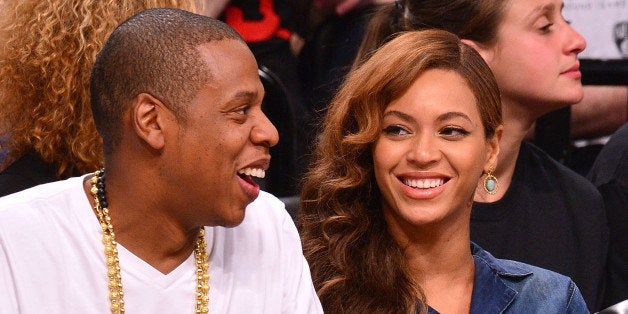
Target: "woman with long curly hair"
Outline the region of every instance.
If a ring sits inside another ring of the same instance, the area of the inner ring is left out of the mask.
[[[4,139],[3,148],[9,152],[0,169],[0,196],[12,193],[36,185],[96,170],[102,166],[102,142],[95,129],[90,106],[89,83],[91,68],[98,52],[111,32],[125,19],[144,9],[156,7],[168,7],[197,10],[193,0],[32,0],[11,0],[0,2],[0,41],[4,47],[0,51],[0,138]]]
[[[590,311],[594,312],[600,310],[602,291],[608,292],[612,287],[603,288],[604,278],[609,234],[602,196],[588,180],[554,159],[544,151],[525,139],[537,119],[546,114],[579,102],[584,98],[578,56],[586,47],[585,39],[572,28],[562,15],[563,0],[400,0],[393,4],[383,6],[371,19],[356,60],[358,64],[396,32],[436,28],[446,30],[455,34],[478,51],[490,67],[500,88],[504,123],[504,135],[500,145],[500,164],[491,172],[490,181],[499,182],[490,193],[479,188],[474,199],[471,221],[471,239],[500,258],[516,260],[546,268],[571,277],[581,289]],[[609,257],[628,263],[620,254],[608,250]]]
[[[304,251],[310,265],[315,287],[327,313],[499,313],[506,312],[587,313],[586,306],[578,289],[569,278],[547,270],[517,262],[497,259],[470,241],[470,218],[473,199],[480,178],[495,168],[503,129],[499,90],[490,69],[479,54],[452,34],[440,29],[400,34],[351,71],[328,109],[313,159],[313,164],[305,179],[301,197],[300,225]]]

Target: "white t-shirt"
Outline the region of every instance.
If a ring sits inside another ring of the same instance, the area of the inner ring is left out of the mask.
[[[110,313],[105,258],[100,227],[82,187],[82,176],[39,186],[0,199],[0,313]],[[209,313],[322,313],[322,308],[313,288],[308,265],[303,256],[299,237],[294,224],[281,202],[270,194],[262,192],[258,198],[247,207],[245,218],[239,226],[232,228],[206,227],[206,241],[208,246],[210,283],[209,302]],[[196,279],[193,255],[166,276],[118,244],[126,313],[193,313],[195,305]]]

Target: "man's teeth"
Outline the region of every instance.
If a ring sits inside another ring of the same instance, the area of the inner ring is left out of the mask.
[[[260,168],[253,168],[247,167],[249,168],[245,168],[238,171],[239,174],[243,174],[248,176],[252,176],[260,178],[264,178],[265,176],[265,170],[264,170]]]
[[[410,186],[410,187],[419,188],[423,189],[432,188],[443,185],[444,183],[444,179],[404,179],[404,184]]]

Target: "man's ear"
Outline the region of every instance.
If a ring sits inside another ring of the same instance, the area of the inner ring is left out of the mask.
[[[132,114],[133,112],[132,121],[134,129],[139,138],[143,140],[147,145],[156,150],[160,150],[164,147],[165,141],[164,127],[170,117],[166,117],[170,112],[161,101],[149,94],[145,93],[141,93],[134,99]]]
[[[490,47],[486,47],[486,46],[469,39],[461,39],[462,42],[468,45],[476,50],[482,57],[485,61],[486,63],[490,65],[490,62],[493,56],[493,51]]]

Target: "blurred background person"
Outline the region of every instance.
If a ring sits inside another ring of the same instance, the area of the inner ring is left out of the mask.
[[[600,191],[604,199],[610,231],[609,242],[609,254],[606,272],[606,282],[602,307],[608,307],[628,299],[628,246],[626,242],[628,236],[628,122],[611,136],[610,140],[606,143],[595,160],[588,177]]]

